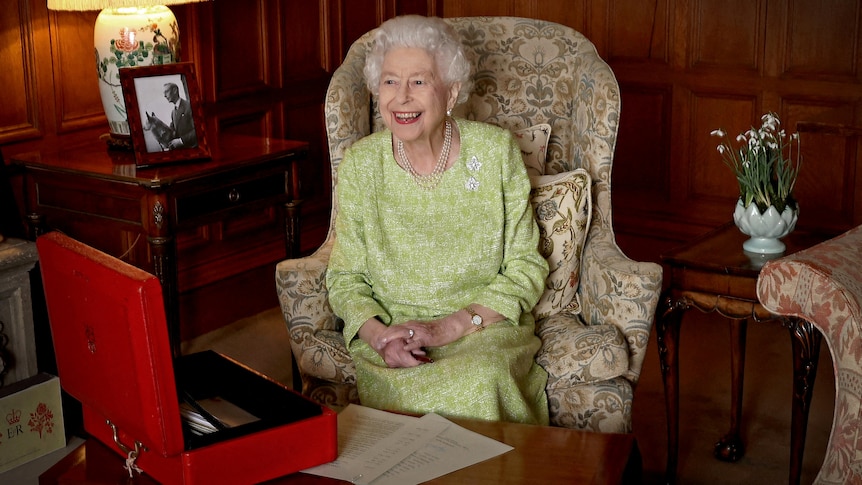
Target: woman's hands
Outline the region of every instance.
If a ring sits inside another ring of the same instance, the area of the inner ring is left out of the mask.
[[[471,323],[471,315],[465,310],[460,310],[443,318],[430,321],[408,321],[399,325],[387,326],[375,318],[369,320],[360,327],[359,337],[377,351],[389,367],[412,367],[431,362],[426,356],[425,347],[439,347],[449,344],[479,329]],[[483,317],[486,325],[503,320],[503,316],[482,306],[473,305],[473,309]]]
[[[388,327],[374,317],[365,322],[360,328],[358,334],[360,338],[371,346],[383,359],[387,366],[395,368],[404,367],[414,367],[430,361],[426,356],[425,351],[419,347],[408,349],[408,345],[415,333],[415,329],[408,328],[403,325]]]

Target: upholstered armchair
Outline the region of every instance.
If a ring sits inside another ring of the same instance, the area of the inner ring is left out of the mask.
[[[553,263],[543,299],[545,310],[537,313],[537,332],[543,343],[536,360],[550,373],[547,389],[552,425],[608,432],[630,432],[633,392],[639,378],[661,286],[662,269],[657,264],[637,262],[626,257],[617,246],[613,232],[610,189],[612,165],[620,114],[620,91],[613,73],[584,35],[562,25],[538,20],[504,17],[446,18],[462,36],[469,57],[475,63],[474,86],[470,99],[455,110],[454,116],[489,122],[515,132],[523,140],[522,149],[527,165],[536,164],[534,187],[546,178],[567,177],[569,194],[579,201],[575,218],[558,222],[556,234],[543,233],[543,245],[575,265]],[[324,276],[335,235],[331,226],[324,244],[309,257],[280,262],[276,270],[277,291],[305,395],[336,409],[357,401],[355,369],[342,337],[341,322],[328,307]],[[325,117],[331,161],[333,192],[337,181],[337,170],[347,146],[383,126],[363,80],[363,66],[372,38],[371,31],[353,44],[341,66],[334,73],[326,96]],[[552,241],[560,232],[580,240]],[[533,191],[561,194],[544,186]],[[332,223],[338,207],[333,207]]]
[[[762,269],[757,282],[757,293],[762,305],[773,314],[804,319],[820,331],[830,351],[835,375],[836,389],[833,424],[823,464],[815,480],[815,484],[862,484],[862,270],[862,225],[830,240],[803,251],[766,263]]]

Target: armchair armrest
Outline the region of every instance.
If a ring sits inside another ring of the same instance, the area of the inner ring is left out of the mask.
[[[582,320],[588,325],[613,324],[621,329],[629,345],[629,369],[623,376],[634,385],[638,381],[645,356],[650,332],[654,321],[656,308],[660,296],[663,272],[661,266],[655,263],[634,261],[625,256],[615,242],[611,232],[600,226],[594,226],[585,245],[581,267],[579,292]]]
[[[757,295],[762,305],[773,314],[804,319],[822,333],[831,353],[836,386],[832,429],[823,464],[814,483],[862,483],[862,431],[859,424],[862,419],[862,402],[860,398],[862,367],[862,353],[859,340],[862,333],[862,274],[859,269],[862,264],[862,225],[837,237],[802,251],[766,263],[760,272],[757,283]]]
[[[302,258],[285,260],[277,264],[275,277],[278,299],[290,338],[292,354],[298,365],[303,383],[303,392],[310,391],[308,388],[314,379],[335,383],[355,383],[356,376],[355,367],[345,346],[341,332],[342,322],[333,313],[327,298],[328,292],[325,285],[325,274],[333,241],[329,241],[312,255]]]

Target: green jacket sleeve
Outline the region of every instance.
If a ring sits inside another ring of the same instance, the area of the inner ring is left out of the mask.
[[[519,147],[513,137],[506,132],[509,143],[505,161],[500,165],[505,217],[504,257],[499,274],[483,289],[477,295],[474,302],[492,309],[503,315],[512,322],[519,322],[522,316],[530,313],[544,290],[545,280],[548,274],[548,264],[538,251],[539,233],[530,202],[530,183]]]
[[[363,214],[374,191],[367,188],[368,184],[373,184],[373,174],[365,173],[359,169],[359,164],[353,162],[355,151],[348,149],[338,171],[338,183],[336,187],[336,197],[339,210],[336,216],[335,229],[337,236],[331,254],[326,276],[326,283],[329,293],[329,301],[334,313],[343,319],[345,323],[343,333],[346,344],[351,342],[364,322],[375,316],[385,323],[389,324],[389,317],[385,310],[373,297],[373,293],[368,277],[364,229],[361,217],[348,217],[347,214]]]

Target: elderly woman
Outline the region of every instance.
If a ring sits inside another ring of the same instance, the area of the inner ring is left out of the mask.
[[[456,33],[438,18],[407,16],[388,20],[378,30],[365,69],[368,87],[379,99],[379,111],[387,129],[360,140],[347,151],[338,172],[336,238],[326,277],[331,307],[345,322],[343,333],[357,368],[357,385],[362,405],[389,410],[540,424],[548,423],[547,398],[543,390],[548,376],[533,360],[541,342],[534,334],[533,308],[542,292],[549,267],[537,249],[539,235],[529,202],[529,182],[518,145],[508,131],[490,125],[450,117],[451,109],[469,95],[470,67]]]

